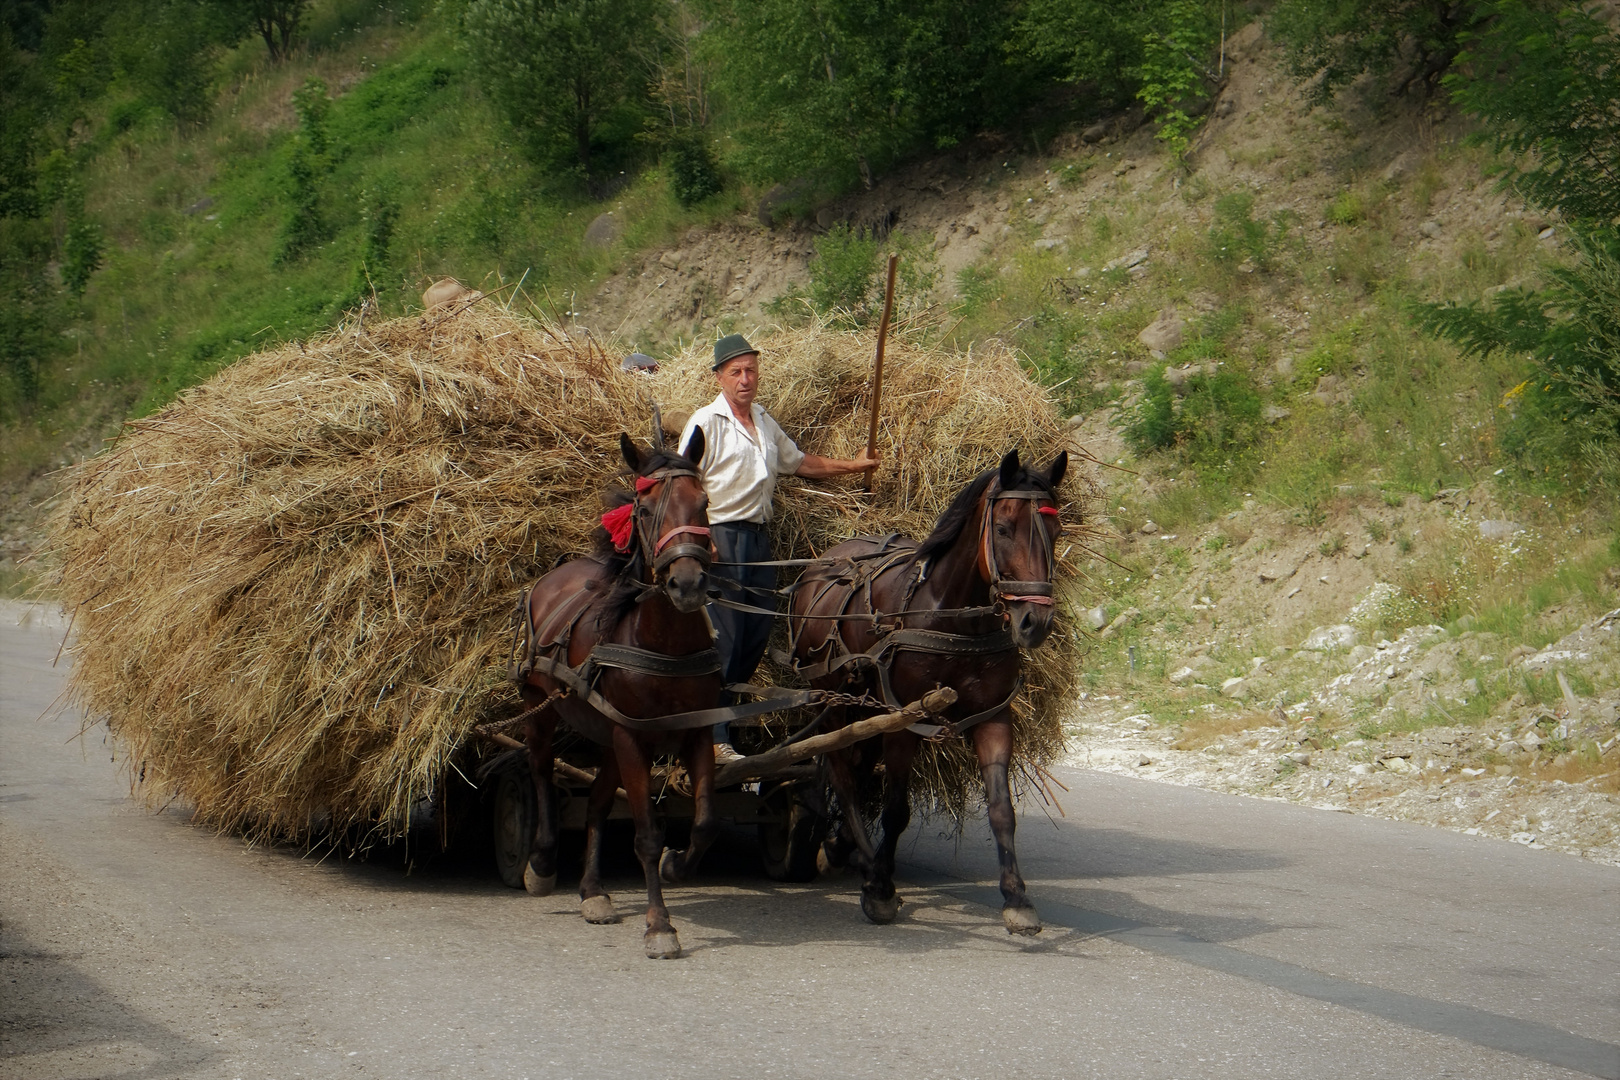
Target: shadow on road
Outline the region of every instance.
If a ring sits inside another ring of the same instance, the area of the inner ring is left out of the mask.
[[[18,934],[15,919],[7,919],[0,933],[0,981],[7,989],[0,993],[0,1075],[19,1078],[43,1076],[96,1078],[100,1080],[136,1080],[173,1076],[207,1063],[214,1055],[213,1050],[154,1023],[134,1011],[77,966],[74,955],[39,945]]]

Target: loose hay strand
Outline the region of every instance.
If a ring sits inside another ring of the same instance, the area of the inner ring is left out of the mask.
[[[405,830],[413,805],[430,796],[459,754],[472,753],[471,729],[513,707],[504,674],[512,599],[563,554],[587,550],[602,487],[620,467],[618,433],[642,437],[655,399],[673,421],[716,396],[705,347],[692,345],[651,377],[620,372],[615,348],[487,305],[438,315],[351,326],[244,358],[151,417],[133,422],[108,450],[77,468],[50,526],[62,597],[80,627],[69,691],[91,716],[104,719],[125,752],[133,784],[152,805],[182,797],[202,822],[259,836],[308,837],[314,828]],[[941,354],[902,334],[890,341],[876,495],[784,478],[773,525],[779,558],[809,556],[855,533],[925,534],[954,492],[1013,445],[1044,461],[1064,440],[1055,409],[1004,348]],[[807,451],[847,458],[864,449],[871,336],[811,326],[756,335],[764,355],[764,403]],[[1021,788],[1062,750],[1061,712],[1075,681],[1076,637],[1064,628],[1031,657],[1014,733]],[[929,745],[918,762],[918,803],[960,819],[980,791],[976,765],[961,742]],[[1065,486],[1083,508],[1091,490],[1083,477]]]

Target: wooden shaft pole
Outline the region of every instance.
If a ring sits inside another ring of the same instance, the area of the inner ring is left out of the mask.
[[[898,711],[862,720],[835,731],[812,737],[728,764],[717,771],[714,781],[716,789],[749,779],[767,776],[800,761],[846,747],[867,738],[899,730],[919,721],[929,714],[943,711],[956,701],[957,694],[951,687],[942,687]]]
[[[870,406],[869,431],[866,453],[870,458],[875,454],[878,428],[883,365],[886,336],[892,313],[897,267],[899,259],[898,254],[890,254],[888,260],[884,303],[876,346],[875,363]],[[868,494],[873,491],[875,469],[868,469],[865,488]]]

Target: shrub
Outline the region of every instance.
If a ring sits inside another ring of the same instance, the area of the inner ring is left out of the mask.
[[[63,244],[63,258],[61,270],[63,281],[73,295],[82,296],[94,271],[102,265],[105,247],[103,233],[99,225],[90,219],[82,218],[69,225]]]
[[[722,190],[723,182],[708,145],[701,131],[692,131],[676,137],[670,144],[668,155],[672,193],[683,207],[691,207]]]
[[[1170,447],[1175,443],[1178,427],[1173,390],[1164,377],[1162,368],[1154,367],[1144,373],[1142,394],[1124,428],[1125,439],[1135,452],[1139,454]]]
[[[815,255],[809,263],[811,304],[823,314],[841,310],[859,318],[870,305],[878,262],[878,243],[875,237],[861,234],[841,222],[815,241]]]
[[[1286,233],[1286,219],[1279,215],[1270,222],[1256,221],[1253,216],[1254,197],[1244,191],[1221,195],[1214,204],[1215,223],[1211,230],[1209,239],[1210,255],[1215,261],[1232,263],[1248,260],[1261,269],[1269,266],[1276,247]]]
[[[1366,207],[1363,199],[1359,193],[1352,190],[1346,190],[1334,198],[1327,210],[1327,217],[1331,222],[1343,226],[1352,226],[1362,221],[1366,215]]]

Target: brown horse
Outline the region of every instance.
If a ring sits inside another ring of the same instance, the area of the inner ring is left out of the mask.
[[[1016,449],[965,486],[921,545],[901,537],[852,539],[825,552],[829,562],[807,571],[793,591],[791,624],[795,663],[821,689],[861,689],[879,693],[888,702],[913,700],[944,684],[959,694],[942,729],[918,725],[883,737],[882,841],[874,848],[861,819],[855,748],[827,755],[828,774],[842,812],[842,830],[822,851],[833,864],[852,857],[863,874],[862,910],[873,923],[892,922],[900,906],[893,883],[895,849],[910,819],[909,778],[915,754],[925,735],[958,734],[971,738],[983,778],[989,819],[998,851],[1004,922],[1010,934],[1038,934],[1042,927],[1019,872],[1014,845],[1015,817],[1007,775],[1013,745],[1011,703],[1020,686],[1020,648],[1038,647],[1051,630],[1053,545],[1060,530],[1056,492],[1068,465],[1063,451],[1042,471],[1022,468]]]
[[[655,420],[655,441],[647,453],[621,435],[623,460],[636,478],[634,491],[612,491],[594,556],[562,564],[543,577],[526,597],[527,640],[520,692],[530,708],[525,736],[539,814],[523,884],[532,895],[546,895],[555,887],[559,822],[552,794],[553,736],[559,719],[606,749],[588,798],[585,866],[580,886],[583,918],[595,924],[620,920],[600,881],[603,829],[620,785],[624,789],[635,826],[635,849],[646,875],[648,899],[644,944],[649,958],[678,957],[681,948],[663,900],[660,879],[677,882],[690,874],[719,829],[713,802],[712,715],[724,683],[704,612],[710,559],[705,495],[695,470],[704,450],[702,430],[695,433],[682,456],[666,451]],[[689,847],[681,853],[664,852],[651,798],[651,768],[657,753],[678,750],[690,778],[695,809]]]

